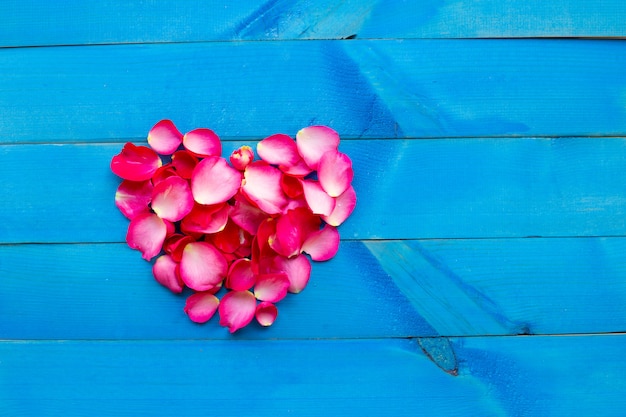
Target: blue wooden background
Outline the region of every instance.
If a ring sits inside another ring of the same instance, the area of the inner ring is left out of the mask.
[[[0,416],[349,416],[626,416],[626,96],[626,3],[622,0],[510,0],[340,1],[276,0],[257,2],[79,0],[64,2],[3,0],[0,37]],[[127,221],[114,207],[113,196],[119,181],[109,170],[109,161],[126,141],[144,142],[149,128],[161,118],[172,118],[182,131],[209,126],[225,140],[225,152],[277,132],[292,134],[310,124],[329,124],[344,138],[340,148],[353,158],[359,203],[353,216],[341,227],[342,245],[335,259],[314,265],[311,283],[304,292],[281,301],[278,321],[268,330],[253,325],[231,336],[213,320],[203,327],[189,322],[182,310],[184,300],[154,283],[149,265],[124,244]]]

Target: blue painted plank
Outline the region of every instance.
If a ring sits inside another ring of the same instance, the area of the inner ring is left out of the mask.
[[[626,412],[626,385],[624,381],[626,336],[612,336],[473,338],[450,340],[458,362],[458,377],[440,371],[422,352],[416,340],[340,340],[241,342],[178,341],[136,342],[0,342],[0,413],[13,416],[136,415],[170,416],[175,415],[284,416],[354,415],[399,416],[428,415],[437,416],[535,416],[550,415],[586,417],[590,415],[621,416]]]
[[[354,186],[358,195],[357,207],[352,215],[340,228],[341,236],[346,239],[451,238],[552,236],[587,236],[626,235],[626,182],[622,180],[626,167],[626,140],[622,138],[521,139],[391,140],[345,140],[339,147],[352,158],[355,172]],[[49,242],[124,242],[128,223],[114,205],[114,194],[121,180],[109,171],[110,158],[121,150],[122,143],[84,145],[0,145],[0,185],[5,192],[0,202],[0,243]],[[245,142],[225,142],[224,155]]]
[[[458,336],[608,332],[626,331],[626,313],[622,307],[626,298],[626,238],[571,238],[567,239],[506,239],[342,242],[337,256],[328,262],[314,263],[310,284],[301,294],[289,296],[279,303],[279,318],[268,330],[253,324],[238,332],[234,339],[278,339]],[[174,295],[153,280],[150,265],[123,244],[68,245],[7,245],[0,248],[0,339],[233,339],[219,324],[217,318],[202,326],[192,323],[183,312],[186,295]]]
[[[143,138],[148,128],[163,117],[173,119],[183,131],[201,126],[212,128],[226,140],[263,137],[278,132],[292,133],[309,124],[328,124],[345,137],[389,138],[491,136],[617,136],[626,134],[626,71],[626,43],[615,41],[457,40],[358,41],[345,42],[323,41],[297,42],[257,42],[40,48],[0,49],[0,113],[0,141],[4,143],[48,142],[84,142]]]
[[[339,1],[335,0],[282,0],[266,2],[206,1],[195,0],[179,1],[154,1],[130,2],[118,0],[91,2],[79,0],[64,3],[8,0],[3,2],[3,23],[0,27],[0,46],[13,46],[124,43],[189,42],[224,40],[239,40],[341,39],[355,35],[359,38],[440,38],[555,37],[620,37],[626,35],[623,24],[626,13],[626,5],[620,0],[603,0],[600,4],[570,0],[553,0],[549,2],[538,0],[485,0],[479,2],[468,0],[425,1],[421,2],[360,0]]]

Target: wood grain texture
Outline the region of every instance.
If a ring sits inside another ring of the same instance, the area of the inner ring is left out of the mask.
[[[279,132],[293,133],[310,124],[329,124],[344,137],[387,138],[492,136],[617,136],[626,134],[626,43],[613,41],[454,40],[257,42],[38,48],[0,49],[0,139],[1,143],[62,142],[85,142],[143,138],[148,128],[161,118],[172,118],[183,131],[201,126],[213,128],[225,140],[262,137]]]
[[[229,340],[262,339],[359,338],[541,334],[626,331],[626,313],[623,308],[626,296],[626,238],[570,238],[566,239],[508,239],[342,242],[339,253],[331,261],[313,264],[311,283],[301,294],[290,296],[279,302],[279,320],[268,330],[254,324],[232,336],[213,319],[204,326],[193,324],[182,311],[187,293],[181,296],[174,295],[153,280],[149,263],[123,244],[23,245],[0,245],[0,339],[224,339]]]
[[[354,186],[358,195],[358,204],[352,216],[339,228],[344,239],[456,238],[552,236],[626,236],[626,185],[622,174],[626,169],[626,138],[579,138],[545,139],[517,138],[512,139],[396,140],[345,140],[339,147],[352,158],[355,172]],[[4,199],[0,199],[0,243],[103,242],[124,242],[128,223],[114,205],[114,194],[121,180],[109,171],[111,157],[121,151],[122,143],[111,144],[49,145],[0,145],[0,184],[5,191]],[[225,142],[223,154],[228,156],[231,151],[246,142]]]
[[[626,348],[626,335],[614,336],[469,338],[449,340],[458,362],[458,377],[444,373],[425,356],[415,340],[338,340],[245,342],[207,341],[145,342],[120,341],[114,342],[0,342],[0,413],[17,417],[36,415],[56,416],[101,415],[205,416],[210,415],[279,416],[291,415],[306,416],[333,415],[415,416],[470,415],[480,416],[561,415],[586,417],[590,415],[621,416],[626,410],[624,372],[626,365],[623,353]]]
[[[626,35],[623,24],[626,13],[626,5],[621,0],[605,0],[593,3],[574,0],[553,0],[549,2],[537,0],[488,0],[479,2],[468,0],[390,1],[360,0],[339,1],[335,0],[277,0],[262,2],[180,0],[130,2],[118,0],[108,0],[95,3],[79,0],[64,3],[10,0],[3,2],[3,23],[0,27],[0,46],[76,45],[82,44],[184,42],[239,40],[342,39],[354,36],[358,38],[450,38],[572,37],[622,37]]]

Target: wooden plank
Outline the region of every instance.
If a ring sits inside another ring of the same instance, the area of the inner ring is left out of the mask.
[[[349,239],[458,238],[548,236],[603,236],[626,235],[626,182],[622,180],[626,167],[626,140],[622,138],[592,138],[535,139],[390,140],[345,140],[340,148],[352,158],[355,172],[354,186],[359,196],[356,211],[340,228],[342,238]],[[114,195],[120,181],[109,169],[110,159],[121,150],[122,143],[106,144],[0,146],[0,185],[5,193],[0,202],[0,243],[103,242],[124,242],[128,222],[114,206]],[[228,156],[232,150],[246,142],[224,142],[224,154]]]
[[[484,1],[452,0],[433,2],[383,2],[368,0],[352,0],[348,1],[324,0],[314,2],[298,0],[264,2],[208,1],[191,0],[183,1],[155,1],[129,2],[118,0],[108,0],[95,3],[82,0],[63,3],[9,0],[3,2],[3,23],[0,27],[0,46],[21,46],[85,44],[174,42],[190,42],[224,40],[342,39],[353,36],[360,38],[442,38],[555,37],[620,37],[626,35],[623,24],[626,13],[626,5],[620,0],[603,0],[601,5],[573,0],[555,0],[548,2],[537,0]]]
[[[439,416],[473,415],[489,416],[544,415],[590,416],[622,416],[626,411],[626,384],[624,380],[626,335],[611,336],[470,338],[449,341],[458,361],[458,377],[443,372],[424,355],[416,340],[336,340],[248,342],[244,341],[70,342],[1,342],[0,413],[17,417],[34,415],[65,416],[91,414],[95,408],[102,415],[206,416],[210,415],[299,416],[342,415],[413,416],[417,414]]]
[[[89,47],[17,48],[0,50],[0,140],[4,143],[101,141],[144,138],[149,127],[162,118],[172,118],[182,130],[209,126],[226,139],[258,138],[279,132],[293,133],[308,124],[328,124],[345,137],[387,138],[391,137],[540,136],[616,136],[626,134],[626,71],[626,43],[614,41],[465,40],[351,41],[347,42],[324,41],[296,42],[219,42],[195,44],[124,45]]]
[[[626,295],[626,238],[571,238],[567,239],[508,239],[342,242],[337,256],[329,262],[314,263],[310,285],[300,294],[290,296],[279,303],[279,320],[268,330],[254,324],[236,334],[237,339],[276,339],[341,338],[523,334],[540,334],[626,331],[626,315],[623,305]],[[68,245],[0,245],[0,339],[230,339],[227,330],[219,326],[216,318],[202,327],[192,323],[182,312],[186,296],[173,295],[153,280],[150,265],[123,244]]]

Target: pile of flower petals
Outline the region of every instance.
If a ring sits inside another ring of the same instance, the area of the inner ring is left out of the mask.
[[[324,261],[333,257],[338,249],[340,239],[337,227],[347,219],[356,206],[356,195],[352,185],[353,172],[350,158],[338,150],[339,135],[327,126],[312,126],[301,129],[295,139],[283,134],[272,135],[257,143],[257,161],[251,147],[243,146],[232,153],[227,161],[222,155],[221,140],[211,129],[201,128],[182,134],[170,120],[162,120],[151,129],[148,136],[148,146],[137,146],[129,142],[111,161],[111,170],[123,179],[115,196],[115,204],[130,221],[126,239],[129,246],[140,251],[144,260],[153,261],[154,279],[175,293],[181,293],[186,286],[194,292],[187,300],[184,310],[192,321],[204,324],[218,311],[220,325],[228,327],[231,334],[256,319],[261,326],[271,326],[277,317],[277,303],[289,293],[298,293],[304,289],[310,279],[311,265],[309,260]]]

